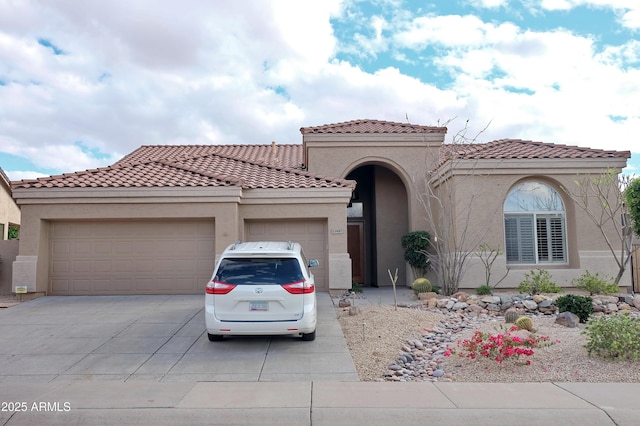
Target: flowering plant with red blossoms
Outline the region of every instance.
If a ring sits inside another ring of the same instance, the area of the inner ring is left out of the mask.
[[[532,333],[528,336],[523,338],[512,333],[521,329],[514,325],[508,332],[491,335],[477,330],[474,334],[471,339],[457,341],[457,348],[448,348],[443,355],[450,356],[457,353],[461,357],[466,357],[472,359],[481,356],[493,359],[500,364],[507,358],[520,358],[520,356],[530,356],[534,354],[533,349],[553,345],[548,336],[539,336]],[[531,361],[527,359],[524,364],[530,365]]]

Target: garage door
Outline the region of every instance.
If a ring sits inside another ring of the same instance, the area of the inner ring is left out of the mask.
[[[101,222],[54,222],[50,224],[49,243],[49,294],[60,295],[154,294],[203,294],[206,282],[210,279],[215,260],[215,226],[213,220],[203,221],[153,221]]]
[[[320,266],[312,270],[318,290],[328,291],[328,267],[327,244],[327,231],[326,220],[289,220],[287,221],[245,221],[245,234],[248,241],[290,241],[299,242],[302,246],[308,260],[314,258],[320,260]]]

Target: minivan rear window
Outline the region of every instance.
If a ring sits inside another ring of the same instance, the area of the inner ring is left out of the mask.
[[[255,285],[273,284],[282,285],[305,280],[299,264],[296,258],[224,258],[221,261],[215,276],[214,280],[219,282],[236,285]]]

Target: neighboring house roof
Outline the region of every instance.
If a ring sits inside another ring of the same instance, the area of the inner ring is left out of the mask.
[[[453,158],[464,159],[563,159],[608,158],[631,158],[631,151],[620,151],[596,149],[573,146],[516,139],[502,139],[485,143],[459,144],[444,144],[441,149],[441,163]]]
[[[300,129],[302,134],[321,134],[344,133],[446,133],[446,127],[423,126],[406,123],[401,123],[375,120],[365,119],[355,120],[333,124],[329,124],[312,127],[304,127]]]
[[[11,194],[11,186],[10,181],[8,177],[5,173],[3,169],[0,167],[0,182],[2,183],[2,187],[6,189],[9,194]]]
[[[194,187],[239,186],[246,189],[265,188],[302,188],[355,187],[355,182],[348,180],[315,175],[296,168],[281,166],[281,163],[298,163],[300,145],[279,146],[273,145],[264,145],[158,146],[143,146],[111,166],[78,172],[29,180],[13,182],[13,188],[74,187],[108,187],[112,188],[133,187]],[[282,160],[277,156],[278,152],[286,154]]]

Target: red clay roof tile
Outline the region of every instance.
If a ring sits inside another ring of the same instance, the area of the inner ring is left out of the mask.
[[[94,187],[165,187],[192,186],[202,187],[239,186],[246,189],[257,188],[287,188],[352,187],[356,184],[349,180],[319,176],[299,169],[302,150],[302,145],[221,145],[219,146],[144,146],[136,150],[111,166],[102,168],[42,178],[12,182],[13,188]]]
[[[312,127],[304,127],[300,129],[302,134],[320,134],[343,133],[446,133],[446,127],[423,126],[406,123],[401,123],[375,120],[365,119],[355,120],[333,124],[329,124]]]
[[[103,187],[119,188],[126,187],[208,187],[239,186],[243,188],[287,188],[354,187],[353,181],[312,174],[301,169],[303,145],[270,145],[170,145],[142,146],[111,166],[95,169],[36,179],[10,182],[13,189],[23,188],[86,187],[98,188]],[[503,139],[483,144],[443,144],[440,151],[441,163],[453,158],[473,159],[600,158],[630,158],[630,151],[611,151],[512,139]],[[332,125],[302,128],[302,133],[395,133],[444,132],[447,128],[421,126],[372,120],[358,120]]]
[[[632,154],[628,151],[603,150],[558,144],[538,142],[518,139],[500,139],[493,142],[472,144],[444,144],[441,148],[441,162],[451,158],[470,159],[537,159],[541,158],[556,159],[605,158],[630,158]]]

